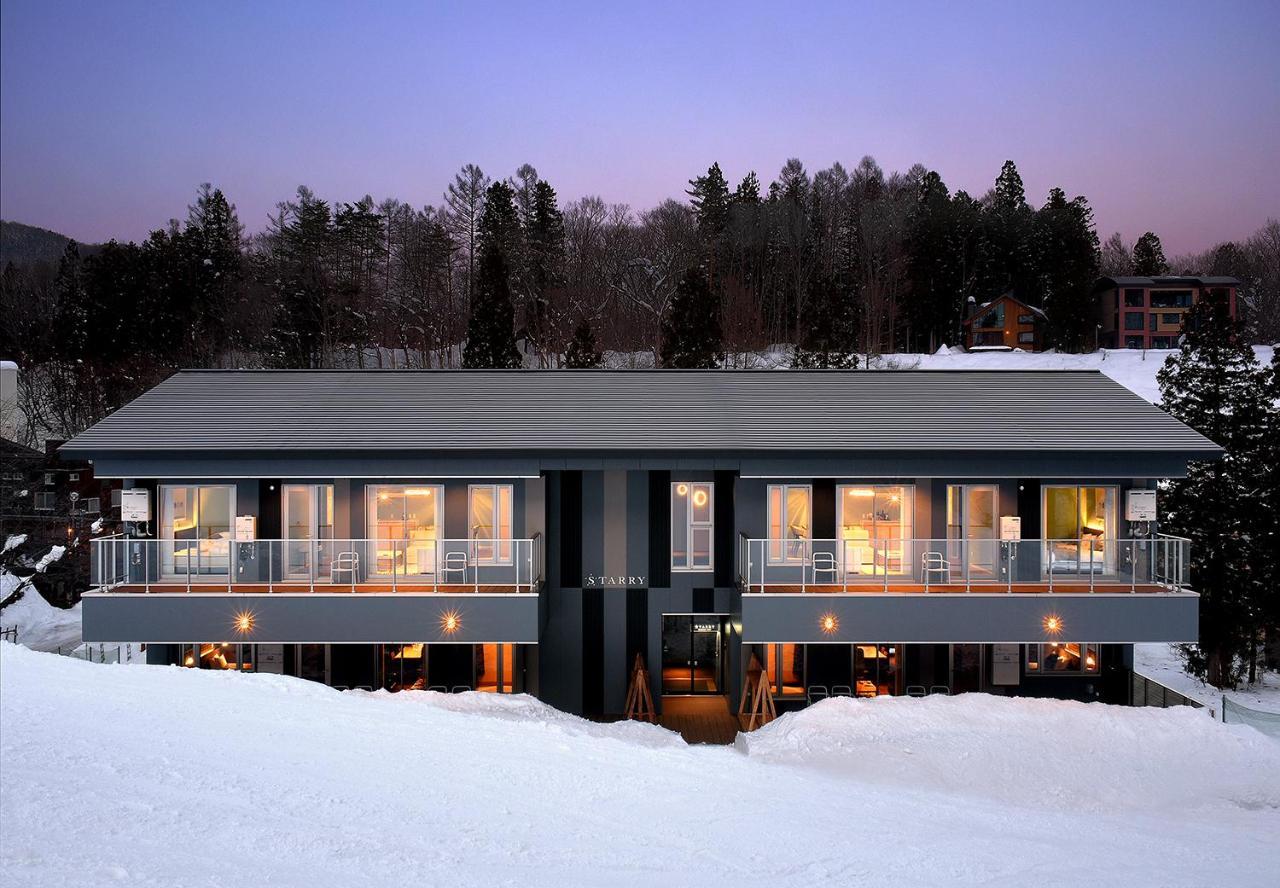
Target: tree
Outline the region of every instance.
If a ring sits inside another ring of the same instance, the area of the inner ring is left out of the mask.
[[[1240,666],[1257,640],[1263,608],[1259,605],[1264,592],[1259,564],[1272,555],[1260,550],[1257,528],[1267,510],[1275,509],[1257,483],[1267,423],[1266,377],[1223,305],[1213,299],[1197,303],[1185,317],[1180,347],[1157,374],[1163,409],[1225,449],[1222,459],[1189,463],[1187,477],[1162,483],[1164,531],[1191,539],[1190,584],[1200,595],[1200,641],[1188,650],[1190,667],[1218,687],[1232,687],[1240,675]]]
[[[1035,213],[1027,203],[1021,178],[1013,160],[1005,162],[992,190],[984,198],[983,228],[986,244],[978,286],[979,296],[986,298],[1012,290],[1017,297],[1031,305],[1038,306],[1042,303],[1038,275],[1039,257],[1035,232]]]
[[[475,164],[465,164],[447,189],[445,199],[449,232],[455,241],[460,244],[465,253],[466,267],[464,286],[465,298],[470,298],[478,253],[478,226],[484,206],[485,195],[491,181]]]
[[[1040,257],[1042,304],[1047,316],[1047,338],[1056,348],[1074,352],[1082,350],[1090,338],[1094,323],[1091,294],[1098,273],[1099,251],[1098,238],[1092,222],[1092,212],[1082,195],[1068,202],[1062,189],[1053,188],[1045,205],[1036,215]]]
[[[1136,243],[1133,250],[1133,274],[1145,277],[1151,277],[1164,275],[1168,273],[1169,267],[1165,257],[1159,237],[1155,233],[1148,231],[1141,236]]]
[[[678,285],[668,316],[662,322],[661,362],[663,367],[686,369],[708,369],[717,367],[722,345],[719,303],[702,271],[690,268]]]
[[[855,349],[857,326],[852,295],[842,290],[832,277],[813,280],[810,294],[806,301],[804,329],[791,366],[798,369],[857,369],[858,359]]]
[[[697,177],[689,181],[690,188],[686,191],[696,217],[700,236],[705,244],[713,244],[721,237],[727,225],[730,201],[731,199],[728,184],[717,162],[713,163],[705,175]]]
[[[574,331],[573,336],[565,352],[564,366],[571,369],[600,368],[602,361],[602,354],[597,344],[594,332],[590,324],[584,319],[579,321]]]
[[[496,243],[486,243],[478,265],[476,283],[473,290],[462,365],[467,368],[515,369],[522,365],[514,334],[514,312],[510,295],[506,262]]]
[[[1122,235],[1118,232],[1114,232],[1102,246],[1099,261],[1099,271],[1102,276],[1109,277],[1127,276],[1133,274],[1133,261],[1132,250],[1125,244]]]
[[[522,278],[523,325],[526,341],[530,343],[544,365],[556,332],[557,320],[551,315],[552,292],[562,286],[565,260],[565,234],[563,217],[558,207],[556,192],[549,183],[539,180],[533,186],[528,210],[524,218],[525,269]]]

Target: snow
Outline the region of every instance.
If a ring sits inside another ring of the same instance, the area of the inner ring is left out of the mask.
[[[1146,710],[971,695],[952,699],[835,700],[783,718],[750,737],[745,748],[690,746],[653,725],[587,723],[524,697],[342,692],[292,678],[150,666],[101,666],[0,644],[0,824],[0,870],[9,884],[530,885],[955,885],[1100,884],[1149,885],[1272,885],[1280,855],[1280,744],[1245,726],[1222,725],[1187,709]]]
[[[70,650],[81,644],[81,609],[79,603],[69,609],[56,608],[49,604],[32,585],[23,583],[22,579],[5,571],[0,571],[0,601],[4,601],[20,586],[25,586],[21,598],[0,610],[0,625],[4,628],[17,627],[19,643],[34,650],[43,651]]]
[[[1167,644],[1138,644],[1134,646],[1135,671],[1210,708],[1220,717],[1223,696],[1252,709],[1280,714],[1280,673],[1258,670],[1259,681],[1253,685],[1243,685],[1238,689],[1224,691],[1207,684],[1193,675],[1187,673],[1176,646]]]
[[[15,534],[7,536],[2,552],[7,552],[22,545],[28,538],[28,534]]]

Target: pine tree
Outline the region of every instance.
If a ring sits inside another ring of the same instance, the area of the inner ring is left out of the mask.
[[[759,204],[761,199],[760,182],[755,172],[751,171],[745,176],[736,189],[733,196],[733,203],[738,204]]]
[[[1159,237],[1155,233],[1148,231],[1141,236],[1136,243],[1133,250],[1133,274],[1138,276],[1151,277],[1165,275],[1169,273],[1169,267],[1165,257]]]
[[[463,356],[463,367],[470,369],[483,368],[512,369],[521,367],[521,357],[516,345],[514,330],[514,313],[509,287],[508,270],[503,254],[495,242],[489,242],[483,246],[472,296]]]
[[[668,314],[662,321],[660,358],[663,368],[708,369],[717,367],[722,347],[722,338],[719,303],[702,272],[696,269],[688,269],[678,286]]]
[[[1162,484],[1163,531],[1191,539],[1190,584],[1200,595],[1200,638],[1198,646],[1188,649],[1190,667],[1218,687],[1231,687],[1239,677],[1239,662],[1260,630],[1262,587],[1257,566],[1268,556],[1260,550],[1256,529],[1263,511],[1275,507],[1264,499],[1257,484],[1267,420],[1265,378],[1250,347],[1245,345],[1225,306],[1211,300],[1198,303],[1186,316],[1180,346],[1157,374],[1164,409],[1225,449],[1222,459],[1189,464],[1187,477]]]
[[[565,353],[564,366],[571,369],[587,369],[600,367],[602,362],[602,355],[597,343],[594,332],[589,322],[583,319],[577,325]]]
[[[1053,188],[1046,204],[1036,215],[1037,236],[1040,243],[1041,287],[1048,324],[1047,337],[1050,343],[1061,350],[1076,352],[1091,344],[1089,336],[1093,323],[1091,293],[1098,274],[1099,244],[1088,203],[1081,195],[1068,202],[1062,189]]]
[[[538,180],[533,186],[527,215],[524,220],[525,267],[523,278],[524,327],[526,339],[544,362],[551,342],[557,338],[552,333],[556,322],[550,315],[551,294],[562,285],[564,261],[564,225],[555,190],[548,182]]]
[[[1041,294],[1037,276],[1039,256],[1034,228],[1034,212],[1026,202],[1024,186],[1015,164],[1011,160],[1005,162],[992,190],[985,199],[983,218],[984,239],[986,243],[977,286],[979,296],[984,299],[1012,290],[1017,297],[1031,305],[1040,306]]]
[[[796,349],[792,364],[794,369],[858,369],[858,356],[855,351],[857,327],[853,295],[842,291],[834,277],[813,280],[805,305],[802,335]]]
[[[718,164],[713,162],[706,175],[689,180],[690,189],[686,192],[696,216],[700,234],[705,243],[712,243],[724,233],[728,220],[730,197],[728,184]]]

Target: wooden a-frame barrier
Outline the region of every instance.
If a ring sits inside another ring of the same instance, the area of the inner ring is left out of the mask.
[[[746,716],[745,730],[750,731],[756,728],[758,718],[760,727],[777,717],[771,689],[771,684],[767,671],[755,653],[753,653],[746,675],[738,713],[740,724]]]
[[[626,719],[641,720],[656,724],[658,720],[649,684],[649,677],[642,654],[637,653],[632,671],[626,700],[625,713]]]

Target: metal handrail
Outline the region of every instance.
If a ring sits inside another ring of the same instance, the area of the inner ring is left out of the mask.
[[[373,585],[390,587],[393,592],[409,584],[416,591],[480,591],[482,586],[510,587],[515,593],[536,592],[543,582],[543,537],[537,532],[530,538],[464,539],[450,538],[410,539],[349,538],[345,539],[147,539],[116,535],[91,540],[93,560],[99,567],[94,587],[103,590],[129,585],[150,593],[153,587],[195,589],[218,586],[235,593],[237,586],[265,587],[265,591],[353,591]]]
[[[1027,538],[1012,541],[993,538],[910,538],[882,537],[859,539],[750,538],[739,533],[739,584],[747,591],[761,592],[778,587],[804,592],[815,585],[846,592],[878,584],[885,593],[921,585],[925,594],[938,585],[964,591],[1001,589],[1012,594],[1017,586],[1044,586],[1050,593],[1069,583],[1075,595],[1085,586],[1088,592],[1125,590],[1135,594],[1140,586],[1157,586],[1176,592],[1185,588],[1190,539],[1163,535],[1122,538],[1083,535],[1077,538]]]

